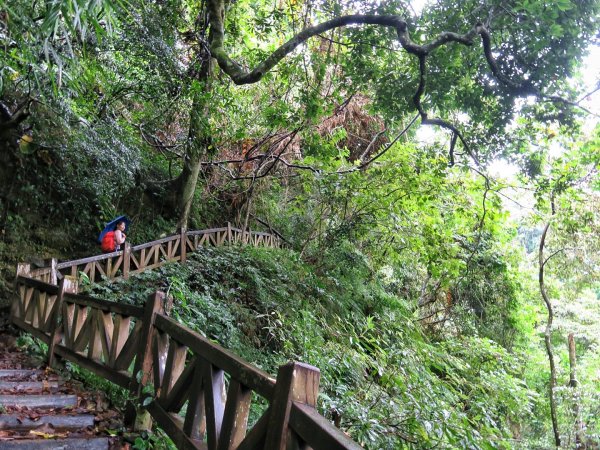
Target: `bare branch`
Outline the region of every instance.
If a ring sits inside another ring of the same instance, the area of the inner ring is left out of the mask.
[[[600,90],[600,83],[598,83],[597,87],[591,91],[580,98],[576,103],[578,104],[582,102],[584,100],[588,98]]]
[[[365,168],[384,154],[397,142],[399,138],[403,136],[412,126],[415,123],[419,116],[417,114],[411,121],[387,146],[376,155],[367,161],[363,163],[356,168],[351,169],[346,171],[341,171],[337,173],[342,173],[349,172],[357,170],[361,170]]]
[[[384,129],[376,133],[371,140],[362,154],[360,155],[359,160],[361,163],[368,154],[373,146],[377,141],[387,130],[385,127]]]
[[[1,106],[2,117],[3,121],[0,124],[0,132],[7,130],[11,128],[14,128],[27,118],[29,115],[29,107],[32,102],[32,99],[28,98],[18,106],[15,112],[11,114],[9,109],[4,103],[0,102]]]
[[[558,96],[548,96],[544,101],[555,103],[560,103],[580,109],[586,113],[595,117],[600,117],[600,114],[595,113],[592,111],[580,105],[579,102],[574,102],[563,98]]]
[[[568,249],[562,248],[558,250],[557,250],[547,257],[542,263],[543,266],[545,266],[551,258],[562,252],[566,251]]]

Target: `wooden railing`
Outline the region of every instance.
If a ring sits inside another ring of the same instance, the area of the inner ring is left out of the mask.
[[[182,231],[177,234],[154,241],[134,246],[126,243],[123,250],[70,261],[58,262],[52,259],[48,267],[31,270],[28,265],[24,265],[29,272],[29,277],[57,285],[58,280],[65,275],[76,277],[86,276],[92,284],[106,279],[127,278],[132,274],[138,273],[161,266],[166,263],[176,261],[185,262],[187,253],[195,251],[202,246],[217,246],[243,244],[247,245],[271,247],[281,247],[281,241],[279,237],[265,232],[249,231],[244,231],[228,224],[227,227],[193,231]]]
[[[52,278],[52,272],[41,272],[20,264],[16,280],[17,295],[12,305],[11,315],[13,323],[47,343],[50,365],[57,356],[76,363],[132,392],[137,401],[128,408],[127,418],[131,423],[142,405],[180,449],[243,450],[265,449],[310,448],[317,450],[356,449],[361,448],[316,411],[320,373],[317,368],[302,363],[292,362],[280,367],[276,379],[202,336],[165,315],[165,295],[159,291],[152,295],[143,308],[93,298],[77,294],[77,279],[69,275],[61,276],[58,285],[29,276]],[[226,236],[221,229],[185,233],[185,237],[167,238],[137,247],[133,252],[138,252],[134,270],[145,270],[158,264],[154,258],[155,250],[148,250],[142,258],[142,250],[166,246],[160,253],[165,261],[185,254],[177,240],[194,249],[208,241],[213,245],[221,245],[227,241],[236,243],[234,230],[228,227]],[[252,403],[260,404],[254,409],[262,414],[254,423],[248,424]],[[244,238],[256,245],[261,234]],[[80,260],[68,267],[80,267]],[[143,261],[143,269],[136,265]],[[239,240],[245,240],[240,231]]]

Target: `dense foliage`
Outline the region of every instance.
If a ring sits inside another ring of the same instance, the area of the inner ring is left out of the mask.
[[[267,371],[275,374],[279,365],[291,359],[304,361],[319,367],[322,373],[320,411],[338,423],[363,445],[372,448],[393,448],[407,446],[452,448],[473,445],[484,449],[509,445],[511,421],[518,422],[531,414],[535,395],[519,376],[524,362],[488,338],[462,335],[451,341],[429,339],[415,322],[415,310],[409,299],[399,296],[395,279],[373,274],[363,255],[348,246],[326,257],[326,266],[317,274],[309,265],[303,264],[292,251],[205,249],[194,255],[185,267],[175,264],[136,277],[126,283],[118,282],[95,288],[94,295],[141,305],[158,285],[174,297],[173,316]],[[492,406],[487,401],[489,397],[496,398]]]

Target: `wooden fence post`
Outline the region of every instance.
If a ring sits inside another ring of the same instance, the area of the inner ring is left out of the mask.
[[[50,273],[49,284],[56,285],[58,284],[57,269],[58,260],[55,258],[51,258],[49,262],[50,264],[51,271]]]
[[[231,246],[233,244],[232,239],[232,235],[231,224],[228,220],[227,225],[227,236],[228,244]]]
[[[13,285],[13,291],[18,292],[17,287],[18,287],[17,283],[17,279],[19,276],[28,277],[30,276],[31,264],[27,263],[17,263],[16,274]],[[13,318],[17,316],[18,307],[18,303],[21,299],[17,300],[16,297],[11,303],[10,316],[10,320],[12,324]]]
[[[129,276],[130,266],[131,245],[129,242],[125,242],[124,246],[123,255],[123,278],[127,280]]]
[[[16,276],[22,276],[26,277],[29,276],[31,269],[31,264],[27,263],[18,263],[17,266],[16,272]]]
[[[163,305],[164,293],[157,291],[153,294],[151,294],[145,305],[144,314],[141,320],[143,320],[138,349],[131,381],[130,390],[136,402],[142,401],[142,388],[149,382],[152,371],[152,347],[155,332],[154,327],[155,315],[161,311]],[[135,424],[134,428],[138,430],[151,429],[151,417],[149,413],[141,409],[138,404],[128,402],[125,415],[125,422],[130,425]]]
[[[272,450],[285,450],[297,438],[288,426],[291,407],[294,402],[315,406],[318,394],[320,375],[319,369],[304,363],[291,362],[279,368],[271,409],[264,448]],[[300,446],[292,444],[292,448]]]
[[[181,227],[180,230],[180,260],[181,264],[186,262],[187,254],[187,238],[186,233],[187,231],[185,227]]]
[[[49,331],[50,337],[48,348],[48,366],[53,367],[55,357],[54,352],[56,345],[62,337],[60,331],[59,320],[65,293],[71,293],[76,294],[78,291],[77,277],[65,276],[59,282],[58,294],[53,308]]]

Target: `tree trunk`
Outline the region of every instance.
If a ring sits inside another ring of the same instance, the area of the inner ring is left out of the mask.
[[[556,401],[554,395],[554,390],[556,383],[556,372],[551,337],[553,317],[553,310],[552,305],[546,291],[544,280],[544,268],[545,264],[544,255],[544,249],[547,233],[550,226],[550,222],[548,222],[545,227],[542,234],[539,247],[539,281],[540,291],[548,312],[548,318],[545,330],[545,342],[550,368],[549,394],[551,418],[556,448],[560,447],[560,436],[557,422]]]
[[[190,123],[188,136],[189,140],[188,149],[186,153],[182,171],[178,180],[178,227],[187,229],[200,170],[203,157],[209,153],[210,144],[212,140],[211,130],[209,122],[209,94],[211,89],[212,75],[215,64],[213,59],[207,55],[198,76],[202,88],[196,89],[190,114]]]
[[[187,156],[183,169],[179,177],[178,192],[177,196],[178,202],[178,212],[179,216],[178,223],[178,228],[187,228],[188,224],[199,174],[201,166],[201,161],[200,156],[195,151],[193,156],[190,151]]]
[[[577,387],[576,370],[576,349],[574,337],[574,333],[569,333],[568,338],[569,361],[570,365],[570,380],[569,385],[574,388]]]
[[[584,448],[583,429],[584,429],[580,414],[579,398],[576,389],[578,384],[576,376],[576,346],[573,332],[568,334],[568,345],[570,369],[570,377],[569,386],[574,389],[573,396],[573,405],[572,409],[574,417],[575,431],[575,448],[578,449]]]

